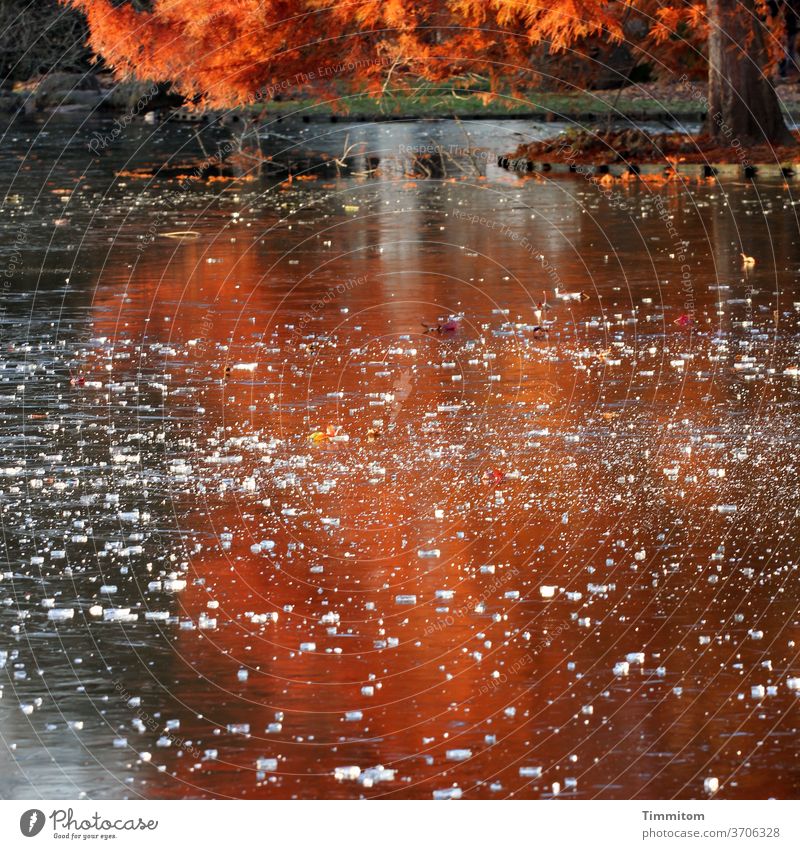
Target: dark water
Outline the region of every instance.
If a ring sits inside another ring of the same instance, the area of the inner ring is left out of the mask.
[[[3,280],[0,497],[5,560],[0,588],[0,794],[4,797],[420,797],[698,798],[717,790],[718,798],[796,797],[798,790],[798,479],[800,258],[794,189],[781,183],[633,182],[606,187],[580,176],[522,178],[495,169],[492,157],[552,128],[525,123],[280,126],[265,144],[279,163],[305,158],[307,170],[292,177],[208,181],[114,176],[158,163],[185,166],[203,156],[190,128],[132,126],[96,161],[86,154],[90,128],[74,123],[8,127],[3,143]],[[453,154],[446,173],[433,180],[409,176],[410,151],[436,142]],[[329,161],[353,144],[353,156],[338,174]],[[366,156],[381,157],[380,172],[368,176]],[[226,137],[204,132],[207,152]],[[452,317],[455,330],[425,332]],[[554,288],[587,297],[562,301]],[[744,270],[740,251],[757,259]]]

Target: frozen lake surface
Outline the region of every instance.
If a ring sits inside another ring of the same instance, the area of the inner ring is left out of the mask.
[[[579,175],[522,177],[495,168],[494,156],[555,128],[526,122],[281,125],[264,142],[280,162],[306,157],[308,167],[291,178],[207,181],[137,170],[156,163],[189,167],[201,157],[192,127],[133,125],[97,160],[86,152],[91,131],[76,123],[7,127],[3,142],[2,346],[0,350],[0,505],[4,550],[0,588],[0,798],[360,798],[792,798],[800,791],[797,738],[800,659],[797,436],[800,431],[800,239],[793,191],[781,182],[597,182]],[[410,173],[412,153],[447,149],[447,172],[427,180]],[[347,168],[329,165],[348,148]]]

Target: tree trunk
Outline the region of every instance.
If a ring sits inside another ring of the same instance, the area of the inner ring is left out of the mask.
[[[708,45],[709,78],[708,113],[704,129],[718,144],[739,147],[767,144],[784,145],[796,143],[784,122],[775,90],[766,75],[769,60],[764,44],[761,20],[756,16],[754,0],[708,0],[707,5],[710,31]]]

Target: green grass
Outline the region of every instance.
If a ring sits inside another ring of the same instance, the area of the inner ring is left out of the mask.
[[[335,114],[343,117],[375,119],[398,117],[430,118],[475,115],[506,117],[537,115],[552,120],[592,115],[605,117],[610,114],[632,115],[640,119],[648,116],[662,117],[668,114],[678,117],[696,116],[698,109],[695,103],[677,100],[662,102],[651,100],[634,100],[623,93],[618,97],[616,93],[601,96],[588,92],[574,94],[534,92],[523,98],[501,96],[486,102],[477,94],[458,94],[449,90],[415,95],[393,93],[381,99],[376,99],[363,95],[344,95],[336,101],[322,103],[309,99],[288,100],[268,103],[267,114],[285,117],[292,116],[328,117]]]

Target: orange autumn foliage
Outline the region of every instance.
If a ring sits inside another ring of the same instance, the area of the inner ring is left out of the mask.
[[[335,55],[335,40],[329,40],[323,49],[330,22],[308,4],[282,0],[239,0],[229,3],[214,3],[203,0],[154,0],[151,12],[138,12],[128,4],[118,5],[106,0],[69,0],[87,15],[92,48],[112,65],[119,76],[173,81],[173,87],[189,98],[208,105],[231,105],[270,99],[281,91],[284,82],[308,73],[312,66],[313,53]]]

